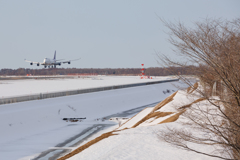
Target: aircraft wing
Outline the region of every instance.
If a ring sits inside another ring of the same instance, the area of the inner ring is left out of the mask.
[[[24,59],[25,61],[30,63],[32,65],[33,64],[37,64],[38,65],[43,63],[39,62],[35,62]]]
[[[42,64],[39,62],[35,62],[24,59],[27,63],[28,62],[35,64]]]
[[[82,59],[80,58],[71,60],[63,61],[60,63],[66,63],[70,64],[71,61],[76,61]]]
[[[60,59],[58,60],[54,60],[57,61],[61,61],[65,59]]]

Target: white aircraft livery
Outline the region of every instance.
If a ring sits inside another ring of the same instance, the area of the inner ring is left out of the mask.
[[[60,60],[56,60],[56,52],[55,50],[54,57],[53,59],[47,58],[44,59],[42,63],[41,62],[37,62],[29,61],[25,59],[26,62],[30,62],[30,65],[37,64],[37,66],[42,65],[44,65],[45,68],[56,68],[57,64],[58,65],[60,66],[63,62],[63,64],[67,63],[69,64],[72,62],[70,61],[75,61],[80,59],[80,58],[72,60],[62,61],[62,59]]]

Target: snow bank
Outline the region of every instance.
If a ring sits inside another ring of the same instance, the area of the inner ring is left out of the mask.
[[[167,128],[165,127],[176,128],[182,127],[180,122],[184,122],[187,120],[180,115],[186,110],[184,109],[179,110],[180,107],[187,105],[192,104],[193,106],[197,104],[203,107],[211,107],[206,101],[202,100],[198,102],[196,101],[199,97],[193,95],[189,95],[186,91],[179,91],[173,98],[173,100],[168,102],[162,107],[155,111],[152,106],[152,108],[147,108],[136,115],[130,119],[125,123],[113,132],[114,135],[102,140],[68,159],[71,160],[87,159],[96,160],[124,160],[133,159],[144,160],[148,159],[153,160],[165,159],[170,160],[206,160],[204,159],[212,160],[216,160],[219,158],[210,157],[192,152],[187,151],[176,148],[172,146],[167,143],[160,140],[158,136],[158,132],[165,129]],[[215,149],[211,146],[204,146],[195,144],[191,144],[191,147],[196,148],[201,148],[201,151],[209,153]],[[137,124],[142,121],[136,128],[130,128]],[[171,123],[165,123],[167,122],[173,122]],[[165,116],[158,116],[163,115]]]
[[[216,160],[216,158],[213,158],[191,152],[186,151],[175,148],[166,143],[160,141],[157,134],[158,130],[162,128],[162,125],[157,125],[155,126],[139,127],[121,131],[122,132],[116,132],[119,134],[107,138],[95,144],[78,154],[68,159],[71,160],[87,159],[90,160],[131,160],[160,160],[158,159],[169,160]],[[206,152],[209,148],[205,148]]]
[[[152,112],[153,108],[153,107],[149,108],[146,108],[142,111],[136,115],[128,121],[119,127],[117,130],[128,129],[126,128],[131,128],[138,122],[146,116],[151,112]]]

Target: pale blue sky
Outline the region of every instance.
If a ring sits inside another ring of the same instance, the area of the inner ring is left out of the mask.
[[[206,18],[221,18],[230,20],[234,18],[240,17],[240,0],[137,0],[57,0],[0,0],[0,69],[5,68],[37,68],[36,66],[30,66],[29,63],[24,62],[24,58],[35,61],[42,62],[45,57],[52,58],[55,50],[57,50],[57,59],[73,59],[81,57],[81,60],[74,62],[70,65],[63,65],[64,68],[70,67],[83,68],[136,68],[141,67],[141,63],[145,63],[145,67],[158,67],[156,60],[155,51],[167,54],[173,56],[170,45],[167,40],[168,35],[164,32],[167,30],[156,15],[168,21],[180,21],[189,26],[196,21],[200,21]]]

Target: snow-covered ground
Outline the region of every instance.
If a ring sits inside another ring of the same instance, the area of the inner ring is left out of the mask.
[[[132,128],[136,123],[142,119],[151,112],[153,108],[145,108],[143,111],[137,114],[128,121],[126,121],[128,122],[123,124],[117,129],[120,130],[127,128]]]
[[[109,160],[217,160],[217,158],[213,158],[195,153],[179,149],[172,146],[160,140],[157,134],[159,130],[161,130],[163,126],[167,126],[164,124],[160,125],[142,127],[138,127],[122,131],[117,135],[111,136],[95,144],[78,154],[68,159],[71,160]],[[204,146],[204,150],[207,151],[213,148]]]
[[[3,98],[12,97],[16,96],[29,95],[41,93],[48,93],[60,91],[66,91],[71,90],[84,89],[100,87],[119,85],[130,84],[140,83],[147,82],[151,82],[170,79],[175,78],[173,77],[153,77],[153,79],[142,79],[141,80],[139,76],[95,76],[91,77],[85,77],[77,78],[79,77],[61,78],[36,79],[31,79],[25,80],[27,79],[17,80],[1,80],[0,83],[0,99]]]
[[[160,139],[158,135],[160,131],[164,131],[167,127],[170,128],[179,128],[183,127],[181,123],[187,122],[187,120],[184,116],[180,116],[176,121],[161,123],[168,118],[173,116],[181,112],[181,111],[175,109],[177,108],[190,103],[194,101],[198,97],[189,95],[184,91],[178,91],[172,100],[167,103],[162,107],[158,108],[159,104],[154,107],[148,107],[124,123],[121,127],[113,129],[113,134],[115,134],[96,143],[79,153],[67,159],[72,160],[86,159],[91,160],[136,160],[157,160],[161,159],[166,160],[216,160],[220,159],[218,158],[211,157],[184,150],[179,149],[174,147]],[[176,112],[163,117],[152,116],[151,121],[148,120],[144,121],[139,125],[135,128],[131,128],[145,117],[150,114],[155,113],[161,113],[172,112]],[[215,148],[211,146],[201,145],[193,144],[190,146],[207,153],[211,153]],[[211,108],[211,104],[206,101],[202,101],[197,103],[201,106]],[[191,130],[191,128],[183,128],[186,129]],[[201,134],[199,131],[195,134]]]
[[[32,157],[36,156],[43,151],[55,146],[76,135],[94,124],[101,123],[106,123],[97,121],[96,119],[105,117],[113,114],[118,113],[163,100],[172,93],[177,90],[173,84],[179,84],[179,82],[173,82],[171,83],[165,83],[114,90],[77,95],[55,98],[17,103],[4,105],[0,105],[0,126],[1,130],[0,135],[0,153],[1,159],[14,160],[26,157]],[[160,80],[161,78],[142,80],[137,77],[98,77],[99,79],[92,80],[82,79],[69,79],[47,80],[28,80],[4,81],[0,86],[0,90],[1,96],[9,96],[43,92],[50,92],[62,90],[68,90],[81,88],[96,87],[111,85],[127,84],[148,81]],[[85,118],[87,119],[82,122],[76,122],[74,123],[63,121],[62,118]],[[114,122],[105,122],[109,124]],[[171,92],[166,92],[167,89]]]

